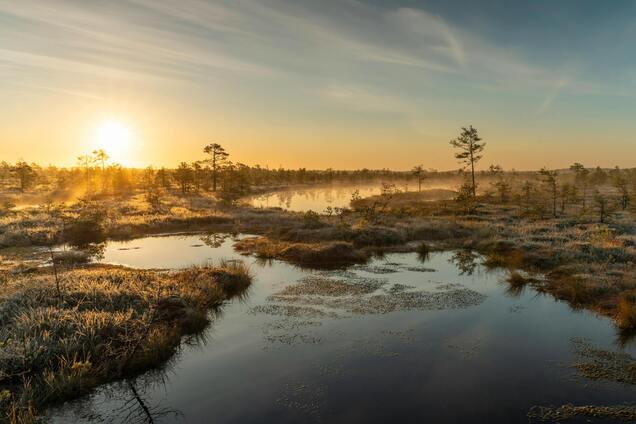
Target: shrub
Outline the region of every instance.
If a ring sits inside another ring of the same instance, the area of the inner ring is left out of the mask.
[[[74,246],[82,247],[90,244],[104,241],[106,237],[105,232],[105,221],[107,217],[107,212],[95,202],[80,201],[80,210],[77,217],[66,221],[64,228],[63,237],[64,241]]]
[[[416,254],[417,253],[420,260],[425,261],[429,258],[430,252],[430,248],[428,244],[424,242],[422,242],[417,246],[416,250]]]
[[[617,305],[616,318],[617,325],[623,330],[628,329],[632,329],[636,328],[636,292],[631,291],[622,295]]]
[[[319,228],[323,226],[322,222],[320,220],[320,215],[317,213],[311,210],[308,211],[303,214],[303,225],[305,228],[314,229]]]

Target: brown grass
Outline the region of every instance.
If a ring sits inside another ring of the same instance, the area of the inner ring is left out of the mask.
[[[113,267],[95,267],[62,273],[63,284],[62,297],[58,299],[53,278],[47,273],[39,273],[6,280],[0,298],[0,338],[2,345],[0,352],[0,411],[9,422],[26,422],[49,404],[81,395],[99,384],[160,366],[176,352],[184,335],[197,334],[209,324],[208,310],[219,306],[228,298],[245,290],[251,281],[249,271],[240,263],[223,262],[219,267],[198,267],[172,273],[131,270]]]
[[[616,310],[616,320],[618,327],[624,330],[636,328],[636,291],[630,291],[621,295]]]
[[[369,258],[369,254],[365,251],[356,248],[352,243],[344,242],[298,243],[292,243],[280,241],[275,241],[265,237],[252,237],[237,241],[234,246],[237,250],[249,254],[253,254],[259,258],[264,259],[282,259],[297,265],[305,266],[324,267],[344,265],[364,262]]]
[[[569,205],[566,214],[554,218],[526,206],[518,198],[501,205],[493,196],[480,198],[471,214],[466,215],[454,200],[434,200],[433,192],[393,193],[386,207],[375,208],[372,219],[355,211],[329,216],[311,217],[309,224],[306,215],[274,209],[259,209],[243,206],[226,209],[209,194],[184,196],[166,195],[159,210],[152,211],[140,195],[102,199],[100,205],[109,211],[104,233],[111,238],[124,238],[159,232],[209,230],[238,232],[262,235],[264,239],[240,242],[237,247],[263,258],[279,258],[304,266],[356,263],[365,260],[371,251],[415,250],[421,241],[433,249],[472,249],[486,256],[485,265],[547,274],[550,281],[541,285],[541,289],[578,307],[585,307],[628,323],[626,302],[622,302],[622,293],[636,289],[636,229],[633,209],[612,214],[609,224],[599,224],[591,208],[584,211],[580,205]],[[13,246],[43,244],[55,226],[41,208],[22,210],[0,217],[0,246]],[[362,199],[360,206],[378,199]],[[73,212],[73,205],[67,205],[69,212]]]

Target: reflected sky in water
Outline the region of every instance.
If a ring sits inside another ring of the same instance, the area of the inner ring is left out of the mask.
[[[300,212],[311,210],[319,213],[323,213],[327,207],[338,208],[348,207],[353,193],[357,190],[362,198],[380,194],[382,187],[382,182],[374,182],[374,183],[330,185],[319,187],[314,186],[294,188],[278,191],[257,196],[252,199],[251,204],[256,207],[279,207],[288,210]],[[404,191],[408,190],[412,191],[417,189],[417,181],[412,181],[398,182],[389,182],[397,188]]]
[[[246,298],[227,303],[202,338],[186,346],[162,373],[150,373],[135,383],[142,398],[158,410],[178,412],[156,416],[156,422],[217,423],[260,423],[337,422],[526,423],[526,414],[533,405],[591,404],[609,405],[636,401],[634,389],[613,383],[593,383],[577,376],[570,365],[574,359],[572,339],[582,337],[598,348],[618,349],[616,331],[610,321],[585,311],[573,311],[568,305],[539,294],[529,288],[516,293],[505,289],[506,270],[486,271],[474,256],[475,266],[468,266],[465,254],[458,268],[457,252],[432,253],[424,265],[412,254],[393,254],[330,276],[340,280],[350,278],[379,280],[392,287],[402,285],[433,293],[459,288],[484,295],[486,300],[467,306],[394,310],[388,313],[349,314],[325,307],[325,316],[284,317],[261,312],[274,303],[270,296],[305,277],[331,275],[327,272],[302,270],[278,260],[265,264],[236,254],[232,249],[233,237],[210,243],[209,237],[193,235],[145,238],[125,243],[108,244],[103,260],[138,267],[177,267],[221,258],[242,259],[249,263],[256,278]],[[53,422],[94,422],[100,416],[103,422],[126,422],[119,411],[131,394],[127,385],[118,383],[103,387],[89,397],[53,411]],[[354,296],[343,299],[355,305]],[[625,346],[626,350],[634,355],[633,346]]]

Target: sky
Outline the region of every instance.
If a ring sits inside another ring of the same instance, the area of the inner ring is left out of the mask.
[[[369,168],[409,169],[418,164],[435,169],[458,168],[448,141],[458,135],[462,126],[474,125],[487,144],[481,168],[498,163],[506,169],[559,168],[578,161],[588,165],[636,167],[634,137],[636,126],[636,1],[596,1],[306,0],[0,0],[0,160],[25,160],[44,164],[75,165],[76,157],[103,146],[115,161],[129,166],[174,166],[179,162],[201,159],[203,145],[214,142],[224,145],[232,160],[252,165],[340,169]]]

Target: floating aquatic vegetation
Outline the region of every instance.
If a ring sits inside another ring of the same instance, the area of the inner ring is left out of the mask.
[[[331,275],[339,277],[343,275],[342,271],[317,273],[284,288],[267,299],[270,304],[253,308],[253,312],[261,312],[271,315],[281,315],[289,317],[334,317],[355,314],[382,314],[400,310],[416,309],[433,310],[461,308],[480,304],[486,296],[457,284],[439,284],[436,291],[415,290],[415,286],[396,283],[387,288],[388,280],[375,278],[365,278],[350,272],[346,275],[350,278],[330,278]],[[384,287],[383,291],[377,290]]]
[[[433,272],[437,272],[437,270],[432,268],[421,266],[407,266],[409,267],[405,267],[402,269],[412,272],[419,272],[424,273]]]
[[[301,344],[318,344],[323,340],[319,337],[303,333],[292,333],[286,332],[281,334],[269,334],[265,335],[265,339],[269,345],[276,344],[292,345]]]
[[[365,279],[351,279],[345,280],[326,278],[315,276],[311,276],[301,280],[296,284],[287,287],[276,294],[273,298],[278,298],[286,296],[312,295],[329,296],[338,296],[359,295],[371,293],[375,291],[385,284],[383,280]]]
[[[387,274],[396,273],[401,270],[395,266],[385,265],[356,265],[355,269],[369,273],[376,274]]]
[[[593,346],[585,339],[576,338],[572,340],[575,352],[578,358],[572,365],[580,375],[593,380],[603,380],[631,384],[636,384],[636,360],[631,356],[624,352],[620,352],[604,350]]]
[[[464,288],[464,286],[460,284],[454,283],[439,283],[436,287],[437,290],[451,290],[460,289]]]
[[[269,315],[296,318],[329,318],[327,317],[337,318],[338,316],[319,309],[310,307],[293,305],[269,304],[265,305],[257,305],[248,311],[253,314],[260,313]]]
[[[397,293],[404,292],[408,290],[414,289],[417,287],[398,283],[394,283],[388,290],[387,288],[387,292],[392,293]]]
[[[328,277],[336,277],[344,279],[353,279],[360,278],[356,273],[350,270],[346,269],[336,269],[334,270],[326,270],[314,271],[313,275],[317,276]]]
[[[261,313],[280,319],[264,322],[263,327],[266,344],[277,343],[293,344],[310,342],[319,343],[322,338],[313,336],[301,337],[295,331],[302,327],[314,326],[326,319],[341,319],[359,315],[376,315],[408,310],[438,310],[463,308],[480,304],[487,296],[457,284],[439,285],[436,290],[430,291],[419,289],[415,286],[401,283],[390,284],[388,279],[361,276],[351,271],[336,270],[316,272],[292,284],[286,286],[268,297],[266,304],[254,307],[249,311],[254,314]]]
[[[578,406],[571,404],[567,404],[557,407],[533,406],[528,413],[528,418],[531,420],[546,422],[557,422],[571,419],[580,416],[584,416],[592,418],[631,421],[636,420],[636,407],[631,405],[596,406],[590,405]]]
[[[410,329],[401,331],[397,330],[384,330],[380,333],[387,336],[395,337],[399,339],[400,341],[408,343],[415,343],[416,339],[414,332],[414,329]]]
[[[308,384],[300,381],[299,383],[287,384],[280,395],[275,402],[286,409],[294,410],[304,415],[308,415],[317,419],[321,409],[325,401],[325,395],[326,389],[324,385],[320,385]]]
[[[632,385],[636,383],[636,360],[627,353],[605,350],[593,346],[587,339],[575,338],[572,342],[577,359],[572,365],[582,377],[597,381],[601,380]],[[572,404],[568,404],[557,407],[535,406],[530,409],[528,416],[531,420],[549,422],[556,422],[571,419],[581,415],[592,418],[631,421],[636,420],[636,405],[625,404],[621,405],[600,406],[590,405],[577,406]]]

